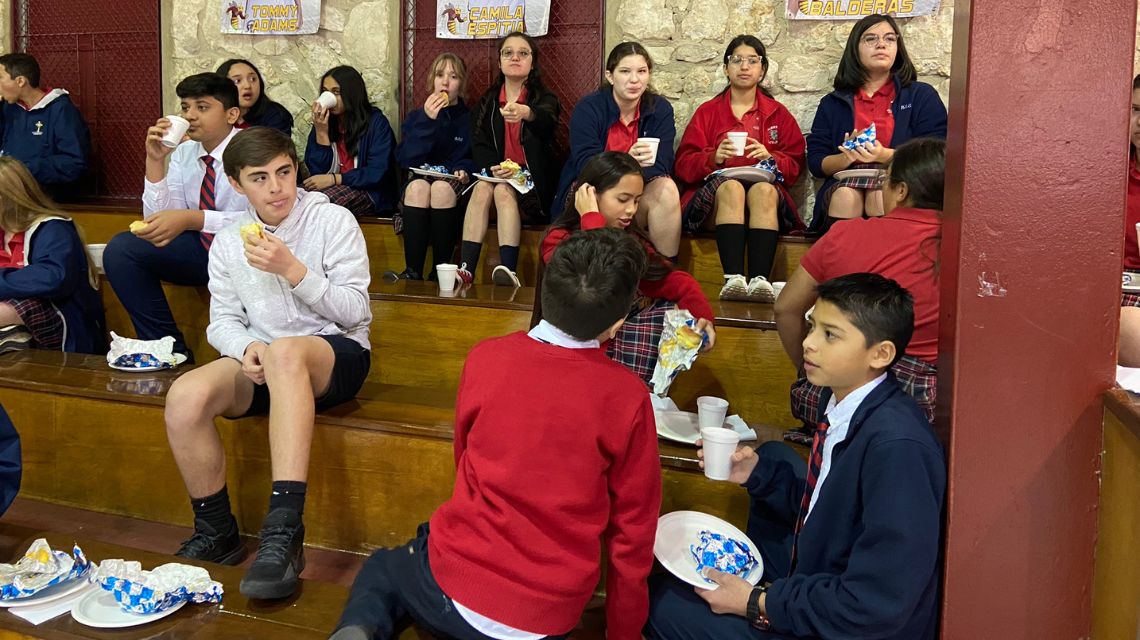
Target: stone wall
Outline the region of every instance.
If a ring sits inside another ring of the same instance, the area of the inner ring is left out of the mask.
[[[321,75],[330,68],[342,64],[349,64],[361,71],[373,102],[383,110],[398,130],[398,109],[399,83],[402,67],[399,63],[399,36],[401,0],[323,0],[320,30],[316,34],[300,36],[229,36],[220,34],[219,0],[165,0],[163,8],[170,19],[168,30],[163,36],[164,62],[164,108],[170,112],[178,106],[173,87],[181,78],[194,73],[214,70],[223,60],[234,57],[251,59],[261,70],[270,96],[288,108],[295,116],[294,138],[302,149],[311,126],[310,104],[319,92],[317,86]]]

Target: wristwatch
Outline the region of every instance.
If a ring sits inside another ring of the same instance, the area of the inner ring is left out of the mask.
[[[770,623],[767,617],[760,612],[759,597],[767,591],[767,586],[758,585],[751,592],[748,599],[746,613],[746,618],[751,625],[759,629],[764,630],[770,629]]]

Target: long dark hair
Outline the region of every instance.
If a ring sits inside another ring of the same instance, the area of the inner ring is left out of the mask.
[[[539,62],[540,58],[537,42],[534,38],[524,32],[514,31],[501,38],[498,42],[496,48],[496,54],[501,61],[501,52],[506,41],[511,38],[521,38],[527,43],[531,51],[531,70],[524,82],[527,92],[527,104],[533,103],[540,97],[550,92],[545,85],[542,79],[542,74]],[[487,92],[492,98],[497,99],[498,94],[505,83],[505,77],[501,69]]]
[[[854,25],[848,37],[833,84],[837,91],[853,92],[861,88],[868,79],[868,75],[860,60],[859,50],[861,38],[868,29],[882,22],[887,22],[898,36],[895,60],[891,68],[891,75],[904,87],[917,80],[917,72],[906,50],[903,35],[896,20],[891,16],[883,14],[873,14],[863,18]]]
[[[318,95],[323,89],[323,80],[331,76],[339,85],[341,98],[344,108],[343,116],[329,115],[329,133],[330,141],[335,143],[341,139],[341,129],[343,129],[345,147],[350,156],[355,156],[361,139],[367,130],[373,107],[369,100],[365,83],[360,73],[353,66],[343,65],[330,69],[321,77],[318,88]],[[343,125],[339,122],[342,116],[344,120]]]
[[[654,62],[646,48],[638,42],[629,41],[620,43],[611,50],[606,61],[605,70],[612,74],[622,59],[631,56],[640,56],[644,58],[651,75],[654,68]],[[650,81],[641,97],[639,103],[639,108],[643,110],[653,108],[657,94]],[[612,88],[612,84],[603,76],[600,89],[607,89]]]
[[[766,49],[761,40],[755,36],[747,34],[742,34],[736,36],[730,41],[725,50],[722,61],[726,69],[735,49],[741,46],[747,46],[753,48],[760,57],[763,73],[757,85],[761,92],[768,97],[772,97],[772,93],[763,86],[763,81],[766,79],[769,67],[769,61],[766,55]],[[727,92],[731,87],[731,81],[729,81],[721,94]]]
[[[228,74],[232,67],[238,64],[248,65],[254,72],[258,80],[258,96],[243,117],[246,122],[257,122],[264,116],[272,104],[277,104],[267,96],[266,87],[262,73],[252,62],[246,59],[238,59],[234,58],[225,61],[218,67],[216,73],[228,78]]]
[[[908,191],[908,202],[913,208],[932,209],[941,212],[944,206],[944,185],[946,144],[944,140],[933,138],[915,138],[896,148],[893,158],[886,164],[887,177],[884,182],[885,187],[891,184],[906,184]],[[931,267],[937,277],[940,264],[940,250],[941,230],[936,235],[923,241],[919,252],[931,263]]]
[[[575,185],[589,184],[594,187],[598,196],[618,185],[622,178],[629,175],[643,176],[642,166],[627,153],[612,151],[607,151],[596,155],[588,161],[577,178]],[[562,228],[571,232],[581,229],[581,216],[575,207],[572,205],[565,208],[560,217],[551,224],[547,232]],[[645,278],[649,280],[660,280],[673,270],[672,264],[655,251],[651,252]],[[631,225],[628,229],[647,245],[652,246],[651,242],[636,225]]]

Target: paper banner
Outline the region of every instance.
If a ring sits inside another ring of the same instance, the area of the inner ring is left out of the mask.
[[[321,0],[221,0],[221,30],[223,34],[264,35],[296,35],[316,33],[320,24]]]
[[[941,0],[787,0],[785,14],[785,18],[793,20],[856,20],[872,14],[888,14],[896,18],[932,15],[937,12]]]

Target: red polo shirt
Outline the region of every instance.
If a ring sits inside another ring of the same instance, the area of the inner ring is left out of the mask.
[[[511,160],[523,167],[527,167],[527,161],[524,149],[521,142],[521,128],[522,122],[511,123],[504,121],[504,160]],[[501,89],[499,97],[499,108],[505,107],[507,103],[505,82]],[[516,101],[519,105],[525,103],[527,96],[527,90],[524,84]]]
[[[854,122],[856,130],[861,131],[869,127],[873,121],[876,126],[876,139],[885,147],[890,147],[894,126],[894,118],[892,110],[892,106],[896,93],[893,79],[885,84],[869,97],[862,89],[856,90],[854,98]]]
[[[620,116],[608,130],[605,148],[606,151],[628,152],[636,142],[639,136],[640,107],[638,106],[631,121],[627,124],[623,123]]]
[[[938,329],[939,283],[936,262],[939,254],[940,211],[926,209],[896,208],[884,217],[841,221],[817,241],[801,260],[801,267],[818,282],[853,273],[872,272],[893,279],[910,292],[914,299],[915,331],[905,354],[935,364],[938,356]]]
[[[1140,249],[1137,237],[1136,224],[1140,222],[1140,171],[1137,170],[1134,157],[1130,161],[1127,199],[1126,222],[1124,233],[1124,243],[1125,247],[1123,265],[1125,269],[1140,271]]]
[[[24,253],[25,249],[24,244],[25,232],[20,232],[10,235],[0,230],[0,243],[5,244],[0,249],[0,268],[19,268],[23,267]]]

